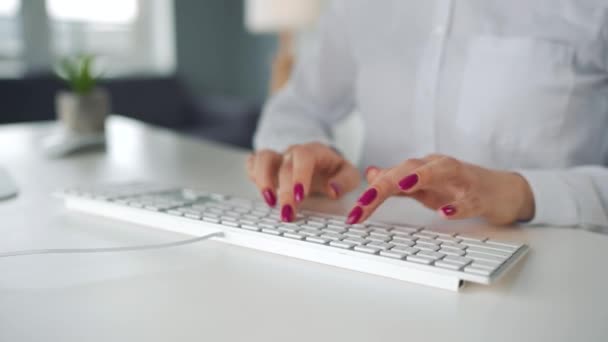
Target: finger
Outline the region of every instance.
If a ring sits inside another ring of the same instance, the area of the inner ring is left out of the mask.
[[[374,166],[370,166],[365,170],[364,174],[368,183],[371,184],[378,177],[386,173],[387,169],[382,169],[378,167]]]
[[[251,154],[247,157],[246,164],[246,169],[249,179],[253,182],[255,182],[255,175],[254,171],[255,159],[255,154]]]
[[[342,166],[338,169],[337,173],[332,176],[326,183],[325,188],[325,192],[329,198],[334,199],[338,199],[345,194],[357,188],[361,182],[361,178],[358,171],[352,164],[348,162],[344,162]]]
[[[432,188],[445,187],[449,184],[454,182],[462,178],[463,164],[459,161],[453,158],[447,157],[442,157],[426,163],[398,180],[398,185],[401,190],[406,193],[413,193],[422,189],[428,189]]]
[[[267,204],[272,207],[276,206],[277,199],[275,193],[277,186],[277,174],[281,161],[281,155],[272,151],[267,150],[256,153],[254,161],[254,174],[255,182],[263,197]]]
[[[370,185],[362,194],[359,198],[356,205],[351,211],[347,219],[347,223],[352,224],[366,220],[388,197],[401,193],[397,185],[397,181],[404,175],[421,166],[425,162],[415,159],[410,159],[396,167],[387,170],[383,175],[376,177]]]
[[[482,206],[479,197],[475,196],[466,196],[466,197],[459,199],[448,204],[442,206],[438,209],[438,213],[443,217],[450,220],[457,219],[461,219],[477,217],[481,216],[482,212]]]
[[[310,192],[312,180],[316,162],[315,156],[309,147],[302,146],[298,146],[291,151],[293,163],[293,172],[292,176],[294,200],[296,204],[302,202]]]
[[[285,222],[292,222],[295,218],[295,205],[292,182],[293,164],[292,155],[289,153],[284,157],[279,170],[279,189],[278,189],[280,208],[281,208],[280,219]]]

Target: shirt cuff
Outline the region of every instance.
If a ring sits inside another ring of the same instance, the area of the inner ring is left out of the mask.
[[[525,178],[529,185],[533,194],[535,206],[535,214],[532,220],[522,223],[533,225],[542,225],[573,226],[579,224],[579,214],[576,201],[570,192],[568,184],[561,176],[558,172],[552,171],[530,170],[517,170],[517,172]]]

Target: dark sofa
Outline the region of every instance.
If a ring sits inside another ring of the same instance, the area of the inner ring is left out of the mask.
[[[112,112],[195,136],[247,148],[251,148],[251,140],[262,104],[234,97],[209,95],[196,97],[191,94],[176,76],[167,77],[137,77],[105,80],[101,83],[110,91],[112,99]],[[0,98],[2,105],[0,112],[0,123],[9,123],[55,119],[54,106],[54,97],[56,92],[66,86],[50,74],[17,79],[0,79]]]

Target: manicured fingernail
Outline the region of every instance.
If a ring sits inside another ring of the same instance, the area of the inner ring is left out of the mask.
[[[338,184],[335,182],[330,182],[329,186],[332,188],[335,193],[336,196],[340,196],[341,189],[340,188],[339,184]]]
[[[292,222],[294,217],[294,214],[293,209],[291,205],[283,205],[281,212],[281,219],[285,222]]]
[[[456,209],[454,206],[450,205],[447,205],[441,208],[441,209],[445,216],[451,216],[455,214],[456,213]]]
[[[268,205],[272,207],[274,207],[276,204],[276,197],[273,191],[269,189],[265,189],[262,193],[263,197]]]
[[[361,207],[357,206],[353,208],[349,214],[346,221],[347,224],[354,224],[358,222],[361,217],[363,213],[363,211]]]
[[[294,190],[294,198],[297,204],[303,201],[304,199],[304,188],[302,184],[301,183],[297,183],[294,187],[293,192]]]
[[[371,188],[364,192],[358,200],[358,202],[362,205],[369,205],[377,196],[377,191],[375,188]]]
[[[407,190],[412,188],[418,181],[418,175],[416,174],[411,174],[402,179],[398,184],[401,189],[403,190]]]
[[[367,176],[371,171],[375,172],[379,169],[375,166],[368,166],[365,170],[365,175]]]

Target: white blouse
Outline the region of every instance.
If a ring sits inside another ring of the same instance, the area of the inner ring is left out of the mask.
[[[424,0],[345,0],[333,2],[322,21],[320,43],[301,58],[288,85],[268,101],[255,136],[255,147],[282,150],[292,144],[316,141],[332,144],[331,127],[355,109],[363,116],[365,131],[362,165],[392,166],[406,159],[437,152],[486,167],[517,170],[529,181],[535,197],[536,213],[532,223],[583,227],[608,231],[608,169],[604,166],[608,165],[608,0]]]

